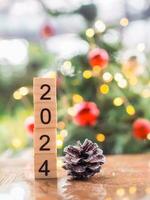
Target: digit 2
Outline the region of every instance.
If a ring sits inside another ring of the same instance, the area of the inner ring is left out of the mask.
[[[49,148],[44,147],[49,143],[50,139],[51,138],[47,135],[42,135],[40,138],[41,141],[43,138],[46,138],[46,140],[44,144],[40,147],[40,151],[49,151],[51,149]]]
[[[51,120],[51,113],[49,109],[45,108],[44,107],[41,111],[40,116],[41,122],[44,124],[48,124]],[[44,120],[44,116],[43,118],[45,110],[48,114],[48,116],[47,120]]]
[[[48,84],[44,84],[40,86],[42,87],[39,89],[47,88],[47,89],[41,97],[40,99],[43,100],[50,100],[52,98],[50,97],[45,96],[50,92],[51,88]]]
[[[48,176],[48,172],[49,174],[50,170],[48,170],[48,160],[45,160],[43,164],[41,166],[39,170],[39,172],[45,173],[45,176]]]

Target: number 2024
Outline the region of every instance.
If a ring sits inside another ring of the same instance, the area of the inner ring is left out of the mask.
[[[51,113],[49,109],[48,108],[44,108],[41,110],[40,117],[41,121],[43,124],[47,124],[50,123],[51,119]],[[43,84],[40,89],[45,89],[46,87],[46,89],[40,99],[43,100],[52,100],[50,99],[52,98],[47,96],[51,89],[51,87],[47,84]],[[44,136],[43,134],[40,138],[41,141],[44,137],[45,139],[45,143],[40,147],[40,151],[50,151],[50,148],[44,147],[50,142],[50,138],[49,136],[44,134]],[[41,166],[39,170],[39,172],[45,173],[45,176],[48,176],[48,172],[49,174],[50,170],[48,170],[48,160],[45,160]],[[45,111],[47,114],[47,118],[45,121],[44,116],[43,118]]]

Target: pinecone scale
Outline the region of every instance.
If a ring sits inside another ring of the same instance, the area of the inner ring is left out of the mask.
[[[68,170],[68,175],[69,175],[74,179],[85,179],[89,178],[100,171],[101,167],[104,163],[105,162],[105,158],[103,154],[103,151],[99,148],[97,144],[87,139],[86,139],[82,145],[79,141],[78,141],[76,146],[70,146],[72,145],[67,146],[64,150],[65,155],[64,160],[64,164],[63,168],[67,170]]]

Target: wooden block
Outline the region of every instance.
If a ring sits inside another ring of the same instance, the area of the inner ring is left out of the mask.
[[[42,153],[44,154],[35,154],[34,163],[35,178],[40,179],[57,178],[57,162],[56,157],[57,159],[57,154],[48,154]]]
[[[56,142],[56,136],[57,132],[56,128],[46,129],[40,129],[35,128],[34,133],[34,152],[37,153],[48,153],[46,154],[54,153],[56,154],[57,153]]]
[[[34,104],[34,108],[35,124],[35,128],[52,128],[57,126],[57,115],[56,104],[56,100],[55,102],[52,102],[48,103],[50,102],[45,103],[47,102],[36,103]]]
[[[33,88],[34,98],[34,109],[35,127],[34,125],[35,130],[34,135],[34,146],[35,152],[34,150],[35,156],[34,162],[35,170],[35,178],[56,178],[57,176],[56,161],[57,154],[56,145],[56,136],[57,118],[57,114],[56,93],[56,79],[52,78],[34,78],[34,84]]]
[[[34,102],[38,102],[55,101],[56,99],[56,79],[54,78],[45,78],[42,77],[38,78],[34,78],[33,85]]]

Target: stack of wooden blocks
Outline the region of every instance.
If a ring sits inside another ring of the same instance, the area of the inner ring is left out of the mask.
[[[34,100],[34,115],[35,119],[34,136],[34,160],[35,178],[56,178],[57,176],[57,155],[56,142],[57,120],[57,114],[56,93],[56,79],[54,78],[44,78],[40,77],[42,78],[34,78],[33,88]]]

